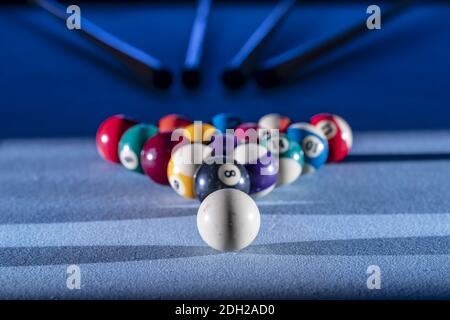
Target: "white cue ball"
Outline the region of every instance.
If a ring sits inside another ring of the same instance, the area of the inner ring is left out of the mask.
[[[260,215],[258,207],[252,198],[242,191],[235,189],[223,189],[214,192],[204,199],[200,206],[197,216],[197,225],[201,238],[211,247],[220,251],[238,251],[250,245],[257,235],[260,228]]]

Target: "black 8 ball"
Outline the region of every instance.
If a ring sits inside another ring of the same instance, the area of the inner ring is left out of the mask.
[[[194,187],[197,198],[202,201],[210,194],[218,190],[228,188],[232,188],[240,190],[248,194],[250,190],[250,177],[245,167],[232,160],[224,158],[209,159],[208,163],[203,163],[198,169],[195,174],[194,181]]]

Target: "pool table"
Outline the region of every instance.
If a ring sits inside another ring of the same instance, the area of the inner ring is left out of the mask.
[[[81,13],[109,32],[159,58],[173,70],[175,79],[169,90],[155,90],[129,72],[121,63],[36,6],[11,1],[0,5],[0,117],[0,299],[450,299],[450,34],[448,30],[450,4],[434,1],[415,5],[401,15],[305,68],[291,82],[266,90],[250,82],[240,90],[226,90],[220,80],[220,72],[275,4],[271,2],[214,2],[206,35],[200,88],[188,90],[181,85],[180,74],[195,13],[195,1],[90,2],[80,1]],[[103,161],[95,149],[95,132],[100,122],[112,114],[125,113],[141,121],[155,123],[166,113],[180,113],[192,119],[208,121],[217,112],[234,112],[248,122],[270,112],[278,112],[298,121],[306,121],[319,111],[343,115],[354,129],[354,147],[346,161],[327,165],[315,174],[301,176],[294,184],[275,189],[270,195],[257,201],[261,214],[261,228],[255,243],[240,252],[222,253],[211,249],[201,240],[196,227],[196,213],[200,202],[179,197],[169,188],[153,184],[146,176]],[[306,1],[297,5],[257,57],[262,61],[298,45],[339,30],[366,17],[367,1]],[[81,271],[80,290],[67,288],[67,270],[73,264]],[[377,266],[381,273],[380,289],[368,288],[371,266]],[[393,2],[381,1],[380,7],[388,8]]]

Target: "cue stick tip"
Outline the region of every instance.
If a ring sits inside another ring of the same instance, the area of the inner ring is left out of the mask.
[[[196,68],[192,69],[187,69],[183,70],[182,75],[182,79],[184,86],[188,89],[194,89],[198,87],[199,87],[201,80],[201,75],[200,71]]]
[[[240,88],[244,86],[247,81],[247,76],[242,70],[234,68],[230,68],[232,69],[227,69],[223,71],[222,76],[222,80],[224,84],[227,88],[235,90]]]
[[[168,89],[171,85],[173,81],[173,77],[171,72],[166,69],[156,70],[155,72],[152,76],[152,84],[155,88],[162,89]]]

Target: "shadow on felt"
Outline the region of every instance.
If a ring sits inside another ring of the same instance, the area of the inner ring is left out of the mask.
[[[156,245],[144,245],[140,246],[77,246],[45,247],[10,247],[0,248],[0,267],[33,266],[77,264],[110,263],[197,257],[222,254],[206,246],[178,246]],[[401,256],[414,255],[437,255],[450,254],[450,236],[432,236],[430,237],[416,237],[334,240],[312,241],[291,242],[262,245],[253,245],[240,252],[246,254],[269,255],[314,256]]]
[[[437,255],[450,254],[450,236],[432,236],[430,237],[408,237],[386,238],[362,239],[331,240],[309,241],[278,243],[252,246],[243,251],[246,253],[268,255],[318,256],[396,256],[419,255]]]
[[[159,245],[143,245],[139,246],[76,246],[42,247],[10,247],[0,248],[0,267],[36,266],[76,264],[111,263],[118,262],[125,262],[169,259],[197,257],[218,254],[220,253],[206,246],[181,246]]]
[[[450,153],[429,153],[425,154],[369,154],[353,155],[349,155],[342,163],[350,163],[379,162],[408,162],[427,161],[431,161],[450,160]]]

